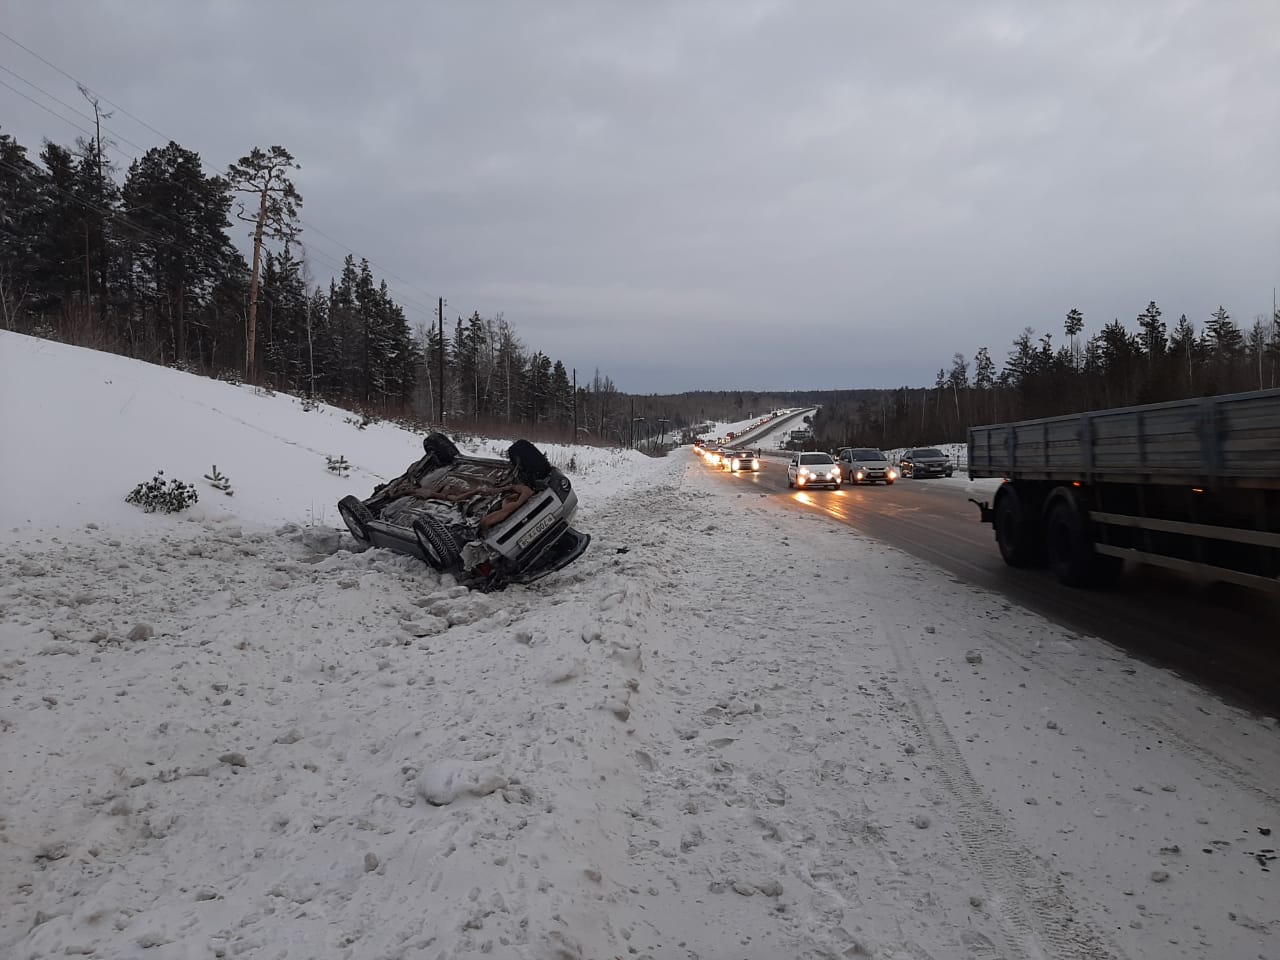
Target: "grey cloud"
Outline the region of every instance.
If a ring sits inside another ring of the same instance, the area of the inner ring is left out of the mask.
[[[98,5],[28,1],[6,17],[8,31],[220,167],[256,144],[285,143],[302,162],[303,217],[414,286],[391,285],[422,309],[443,294],[453,313],[505,314],[528,343],[582,370],[599,367],[630,391],[731,387],[878,386],[927,383],[953,353],[987,345],[998,358],[1025,324],[1060,337],[1062,315],[1079,305],[1091,330],[1117,316],[1130,320],[1151,298],[1200,322],[1220,301],[1243,320],[1268,309],[1280,255],[1280,132],[1273,91],[1280,88],[1280,8],[1269,0],[1032,5],[1015,3],[686,2],[183,4],[133,1]],[[0,89],[5,128],[33,147],[43,135],[69,142],[75,133]],[[77,96],[71,84],[5,43],[5,62],[68,100]],[[110,122],[143,145],[158,138],[120,116]],[[329,261],[345,252],[313,234],[308,247]]]

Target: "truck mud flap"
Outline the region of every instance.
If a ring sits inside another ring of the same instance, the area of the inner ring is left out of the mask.
[[[969,502],[973,503],[979,508],[980,514],[980,522],[984,524],[994,524],[995,516],[995,512],[986,501],[979,501],[973,498],[969,498]]]

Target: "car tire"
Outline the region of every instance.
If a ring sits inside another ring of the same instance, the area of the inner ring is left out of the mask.
[[[794,489],[795,485],[794,481],[792,479],[788,478],[788,488]]]
[[[444,524],[435,517],[428,514],[419,517],[413,521],[413,528],[422,558],[432,569],[442,572],[455,568],[461,559],[461,551],[453,534]]]
[[[457,447],[444,433],[434,432],[423,438],[424,453],[432,457],[441,466],[448,466],[455,462],[460,453]]]
[[[552,468],[547,458],[534,444],[527,440],[520,439],[513,442],[507,452],[507,457],[514,467],[520,479],[530,485],[543,482],[549,477]]]
[[[349,495],[341,499],[338,503],[339,514],[347,528],[361,550],[366,549],[371,545],[368,524],[373,518],[372,514],[362,501],[355,496]]]

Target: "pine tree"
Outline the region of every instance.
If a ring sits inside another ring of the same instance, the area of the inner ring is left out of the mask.
[[[1232,320],[1221,304],[1205,325],[1207,337],[1215,359],[1222,361],[1230,361],[1236,358],[1244,347],[1244,335]]]
[[[155,342],[168,342],[161,355],[184,362],[191,358],[188,343],[188,307],[208,298],[232,254],[228,235],[230,195],[225,179],[206,176],[198,154],[171,142],[165,148],[153,148],[130,165],[121,195],[125,209],[123,234],[134,272],[132,290],[152,319]]]
[[[265,153],[258,147],[229,167],[228,176],[233,192],[248,194],[256,208],[247,214],[242,203],[239,208],[238,219],[254,224],[252,261],[246,333],[245,376],[252,383],[256,375],[257,309],[263,244],[266,239],[292,241],[300,231],[297,212],[303,201],[289,177],[288,171],[300,168],[288,150],[275,144]]]
[[[1188,393],[1193,392],[1193,365],[1197,355],[1197,338],[1193,324],[1182,313],[1173,331],[1169,343],[1169,352],[1176,361],[1180,372],[1179,378],[1185,373],[1185,388]]]
[[[1141,337],[1143,349],[1148,358],[1149,367],[1157,362],[1164,356],[1167,347],[1166,326],[1160,319],[1161,311],[1155,301],[1151,301],[1143,312],[1138,316],[1137,320],[1142,333]]]
[[[32,248],[34,260],[32,281],[37,293],[32,306],[40,312],[54,311],[65,315],[77,299],[87,297],[86,252],[83,236],[84,206],[79,195],[78,178],[74,160],[69,150],[48,141],[39,157],[46,171],[39,179],[39,209],[43,227],[36,235]]]
[[[1079,368],[1079,350],[1076,338],[1083,330],[1083,314],[1077,308],[1073,308],[1066,314],[1065,331],[1069,339],[1073,370]]]
[[[550,419],[560,427],[572,426],[573,394],[567,370],[562,361],[556,359],[551,371],[550,396]]]
[[[6,134],[0,134],[0,321],[5,329],[14,330],[38,292],[36,284],[36,258],[37,238],[44,225],[42,221],[41,172],[26,156],[26,149]]]

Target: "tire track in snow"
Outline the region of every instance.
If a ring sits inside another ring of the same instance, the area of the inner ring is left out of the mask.
[[[1108,945],[1079,918],[1080,914],[1061,883],[1037,866],[1034,855],[1022,845],[1000,812],[994,806],[970,770],[957,743],[939,711],[906,644],[882,622],[881,627],[909,693],[911,709],[932,749],[938,776],[956,802],[955,822],[984,886],[997,897],[993,905],[1004,928],[1006,959],[1049,960],[1109,960],[1122,956],[1116,948]]]

